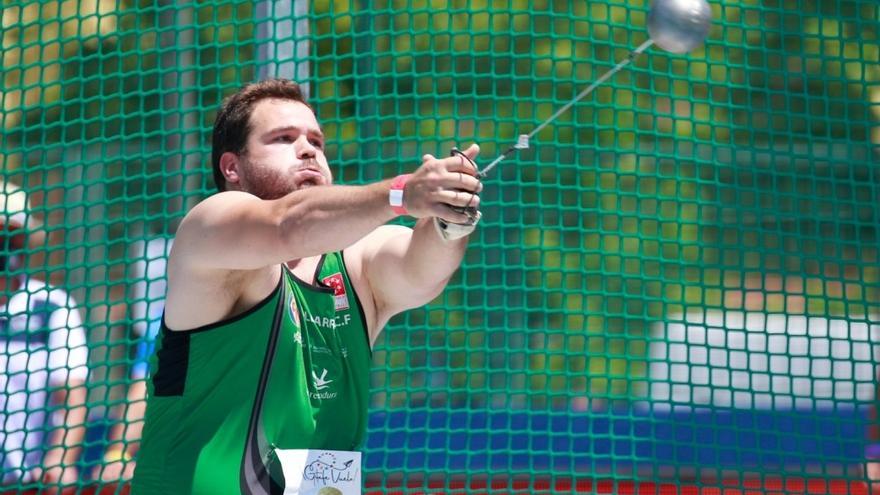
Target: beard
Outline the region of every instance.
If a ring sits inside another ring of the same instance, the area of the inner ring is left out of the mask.
[[[267,166],[262,166],[258,163],[244,158],[242,166],[248,172],[242,176],[241,185],[243,190],[265,200],[273,200],[278,199],[292,192],[314,184],[306,183],[298,186],[292,174]],[[302,166],[317,166],[311,161],[306,161]]]

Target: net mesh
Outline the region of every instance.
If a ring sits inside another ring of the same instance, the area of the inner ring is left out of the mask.
[[[880,8],[874,0],[824,1],[711,2],[714,24],[704,48],[679,56],[652,47],[500,165],[484,183],[482,220],[460,271],[434,303],[393,319],[376,345],[365,471],[367,490],[389,492],[533,493],[547,491],[679,490],[687,486],[776,491],[862,493],[872,449],[880,302],[878,235],[880,221]],[[179,219],[211,190],[209,130],[221,99],[256,78],[279,75],[305,82],[328,142],[326,153],[339,183],[359,184],[414,170],[424,153],[439,155],[477,141],[483,166],[647,39],[645,1],[375,1],[217,2],[118,0],[23,1],[2,3],[2,179],[27,194],[31,215],[24,226],[14,190],[6,188],[0,356],[3,482],[11,492],[34,487],[33,468],[78,467],[66,481],[85,491],[126,476],[120,445],[136,455],[144,371],[138,371],[164,295],[164,260]]]

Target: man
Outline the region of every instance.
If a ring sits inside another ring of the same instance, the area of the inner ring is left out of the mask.
[[[82,322],[74,301],[66,292],[25,274],[24,270],[29,238],[39,235],[37,222],[32,218],[25,193],[13,183],[0,183],[0,422],[3,426],[0,436],[3,484],[39,482],[45,486],[74,483],[79,479],[75,465],[81,450],[85,429],[86,408],[87,348]]]
[[[215,181],[220,192],[198,204],[180,224],[169,260],[165,313],[150,383],[143,437],[133,484],[133,493],[294,493],[305,477],[341,480],[359,469],[357,456],[344,456],[357,449],[365,436],[371,345],[392,315],[426,304],[440,294],[462,260],[469,234],[478,219],[480,184],[473,161],[479,150],[476,145],[443,160],[426,154],[413,174],[361,186],[335,186],[323,151],[324,137],[315,115],[296,84],[280,79],[248,85],[225,101],[214,122],[212,159]],[[383,225],[404,212],[419,219],[414,228]],[[303,456],[312,460],[304,469],[295,463]]]

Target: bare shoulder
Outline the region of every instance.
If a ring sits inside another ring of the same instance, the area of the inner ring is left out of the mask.
[[[172,251],[168,267],[168,281],[165,305],[165,316],[168,327],[173,330],[191,330],[222,321],[245,312],[270,295],[277,287],[281,274],[280,265],[251,270],[213,270],[195,269],[175,258]]]
[[[255,196],[241,191],[226,191],[214,194],[201,201],[187,213],[180,225],[175,241],[177,243],[181,241],[186,247],[187,237],[199,236],[206,229],[221,227],[224,221],[238,220],[233,216],[245,210],[250,206],[258,204],[262,201]]]
[[[192,272],[204,271],[206,275],[228,271],[211,269],[212,265],[204,260],[214,255],[211,251],[219,250],[219,246],[209,241],[216,236],[224,221],[224,215],[228,215],[229,211],[240,209],[247,203],[257,199],[251,195],[235,191],[228,191],[215,194],[203,200],[187,213],[177,230],[169,257],[169,271]]]
[[[280,277],[280,264],[245,269],[225,268],[211,262],[211,258],[221,256],[222,243],[206,242],[206,238],[210,238],[215,235],[215,230],[223,228],[218,225],[228,221],[222,217],[230,211],[246,207],[247,203],[260,200],[249,194],[231,191],[216,194],[204,200],[191,210],[181,223],[169,255],[167,272],[168,282],[165,304],[167,326],[174,330],[188,330],[218,322],[245,311],[269,295],[276,286]],[[239,242],[247,243],[246,239]]]

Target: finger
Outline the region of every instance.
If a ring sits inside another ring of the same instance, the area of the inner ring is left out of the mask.
[[[473,176],[463,172],[456,172],[454,173],[444,174],[438,184],[442,189],[455,190],[464,190],[470,192],[478,193],[483,190],[483,186],[479,179]]]
[[[476,165],[471,163],[467,158],[459,154],[455,154],[451,156],[438,161],[446,171],[454,173],[461,172],[468,175],[475,176],[477,175]]]
[[[480,151],[480,147],[476,143],[472,143],[467,149],[462,152],[472,160],[475,160]]]
[[[423,163],[429,161],[436,160],[436,159],[433,155],[429,154],[424,154],[422,157],[422,161]]]
[[[461,207],[479,207],[480,201],[480,197],[477,195],[470,192],[462,191],[455,191],[445,190],[437,193],[438,202],[443,204]]]
[[[437,204],[432,210],[433,216],[437,217],[447,222],[451,223],[466,224],[471,221],[468,215],[459,211],[454,210],[451,206],[443,204]]]

